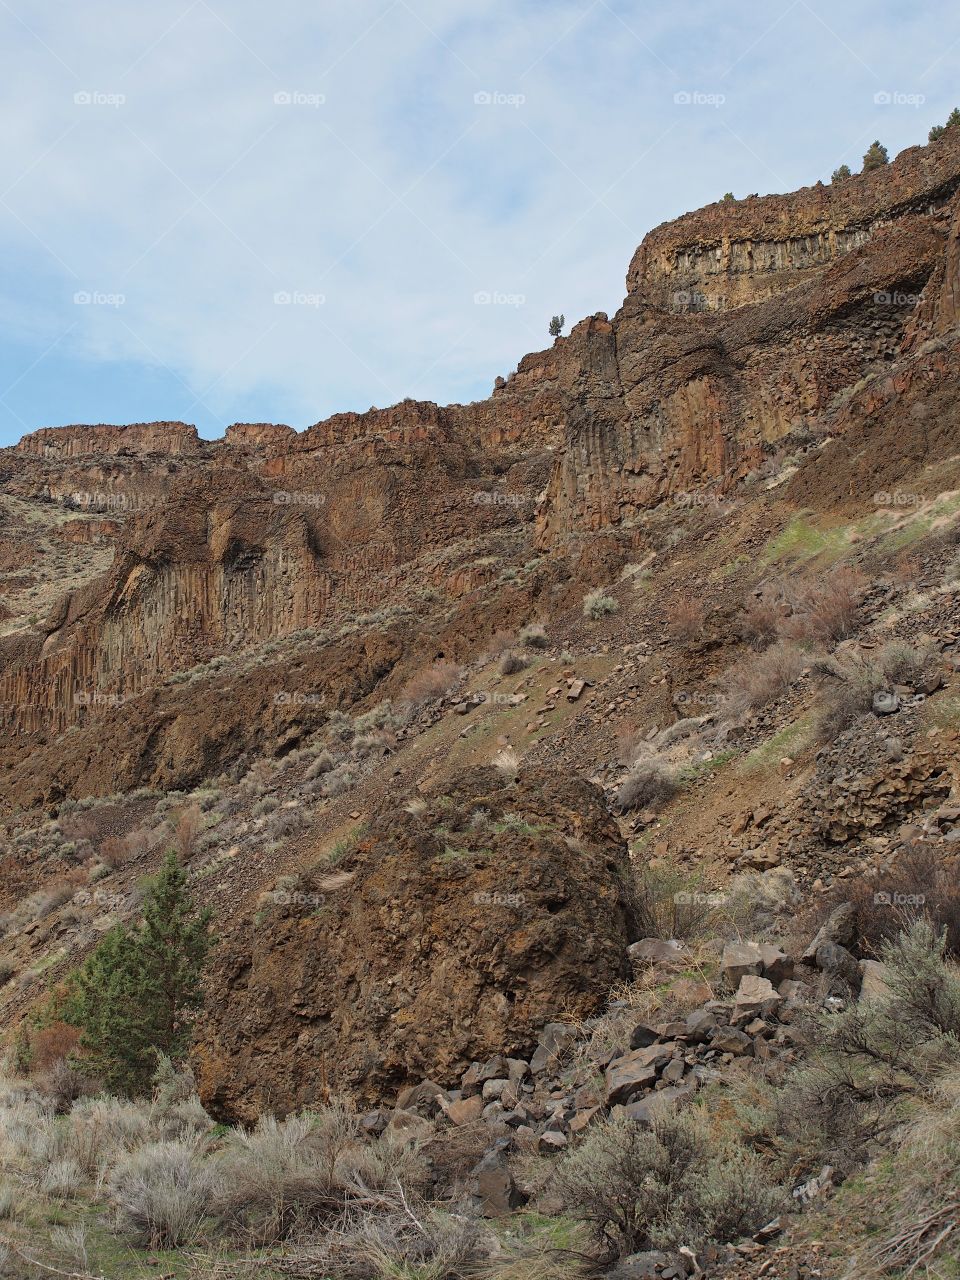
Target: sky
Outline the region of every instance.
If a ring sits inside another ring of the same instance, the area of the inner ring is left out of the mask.
[[[280,0],[158,0],[136,5],[120,0],[0,0],[0,446],[39,426],[183,419],[215,438],[234,421],[284,422],[301,429],[335,412],[381,407],[408,397],[446,402],[480,399],[529,352],[547,346],[550,317],[563,312],[567,323],[620,306],[629,259],[647,230],[725,194],[784,192],[823,179],[844,161],[854,169],[875,137],[895,153],[918,142],[960,102],[960,13],[955,0],[725,0],[485,0]]]

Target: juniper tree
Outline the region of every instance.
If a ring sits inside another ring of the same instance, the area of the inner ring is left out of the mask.
[[[882,167],[889,162],[889,154],[887,148],[876,139],[868,149],[863,158],[863,172],[868,172]]]
[[[847,164],[842,164],[833,172],[831,182],[836,183],[849,179],[852,175],[850,168]]]
[[[555,338],[561,335],[565,322],[565,316],[561,314],[559,315],[554,315],[551,320],[549,326],[549,335]]]
[[[184,869],[171,851],[146,891],[141,922],[132,930],[120,924],[110,930],[70,980],[65,1015],[67,1020],[80,1029],[83,1055],[109,1088],[131,1095],[147,1091],[160,1054],[177,1061],[188,1049],[193,1015],[201,1001],[200,977],[210,944],[209,910],[198,911],[191,898]]]

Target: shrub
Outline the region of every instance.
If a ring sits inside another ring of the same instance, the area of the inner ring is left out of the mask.
[[[850,167],[846,164],[841,164],[833,173],[831,179],[832,183],[838,183],[849,179],[852,175]]]
[[[871,1242],[867,1258],[857,1260],[865,1274],[920,1275],[922,1266],[926,1275],[948,1275],[946,1267],[957,1262],[956,1243],[960,1212],[960,1074],[954,1074],[939,1082],[931,1103],[915,1116],[900,1136],[899,1147],[891,1163],[893,1178],[893,1202],[877,1239]]]
[[[218,1205],[227,1220],[257,1243],[272,1244],[286,1238],[296,1229],[334,1216],[344,1205],[344,1181],[337,1172],[340,1159],[360,1141],[359,1120],[342,1106],[332,1106],[314,1115],[304,1114],[279,1121],[271,1116],[261,1117],[253,1131],[231,1130],[223,1159],[224,1181]]]
[[[911,916],[927,919],[937,935],[944,934],[946,955],[960,959],[960,885],[935,847],[920,845],[900,854],[894,866],[877,879],[847,879],[834,898],[834,903],[847,902],[853,907],[858,950],[868,956],[877,957],[884,946],[894,941]],[[917,905],[898,908],[897,903],[915,901]]]
[[[45,1194],[57,1199],[68,1199],[77,1196],[82,1188],[84,1180],[82,1171],[77,1163],[70,1158],[52,1161],[42,1173],[39,1183],[40,1190]]]
[[[124,863],[129,855],[126,841],[122,837],[114,836],[107,836],[100,843],[98,851],[99,859],[112,871],[119,869]]]
[[[330,1232],[321,1247],[305,1254],[298,1274],[309,1274],[334,1277],[338,1280],[400,1280],[407,1277],[428,1280],[459,1280],[468,1276],[506,1275],[510,1272],[490,1272],[485,1265],[494,1245],[482,1223],[473,1217],[432,1206],[416,1204],[415,1211],[400,1196],[381,1197],[379,1211],[354,1214],[339,1231]]]
[[[745,659],[731,667],[723,678],[727,688],[725,707],[727,714],[741,714],[749,710],[761,708],[785,694],[802,673],[808,661],[807,657],[797,645],[779,640],[762,654]]]
[[[418,673],[407,682],[400,696],[400,701],[410,707],[417,708],[441,697],[450,691],[458,682],[461,676],[460,668],[454,663],[447,661],[438,661]]]
[[[929,659],[929,654],[904,642],[894,641],[883,646],[876,655],[877,664],[889,683],[916,687],[923,678]]]
[[[599,587],[587,593],[583,600],[583,616],[589,620],[596,621],[605,616],[615,614],[619,608],[617,600],[604,589]]]
[[[703,634],[706,616],[704,605],[700,600],[691,597],[681,599],[668,606],[666,613],[668,631],[674,638],[686,642],[693,641]]]
[[[726,1243],[759,1228],[785,1206],[784,1190],[772,1185],[758,1158],[747,1150],[731,1145],[711,1145],[704,1128],[688,1115],[672,1116],[662,1112],[649,1132],[627,1118],[608,1120],[593,1127],[579,1147],[561,1157],[550,1190],[560,1204],[590,1226],[603,1254],[622,1257],[643,1250],[692,1246],[698,1250],[709,1242]]]
[[[716,933],[719,916],[718,903],[713,895],[703,891],[702,881],[696,876],[670,865],[647,866],[637,876],[636,893],[637,936],[643,937],[689,941]]]
[[[528,665],[527,659],[522,655],[511,650],[506,652],[502,657],[500,666],[501,674],[507,676],[518,673],[526,669]]]
[[[849,1172],[864,1158],[874,1140],[896,1125],[904,1099],[924,1096],[943,1074],[960,1070],[960,974],[946,961],[945,940],[923,919],[880,946],[880,958],[884,965],[885,993],[822,1016],[813,1036],[814,1052],[808,1063],[789,1076],[779,1104],[781,1125],[789,1141],[803,1152],[809,1165],[828,1161]]]
[[[526,626],[521,630],[519,637],[520,643],[529,648],[538,649],[546,649],[549,643],[546,631],[543,625],[539,623],[534,623]]]
[[[823,707],[817,719],[817,739],[823,743],[832,743],[859,719],[871,711],[874,694],[883,688],[884,681],[880,672],[869,663],[836,664],[831,673],[840,678],[826,689],[823,698]]]
[[[308,768],[305,775],[307,780],[313,780],[323,774],[330,772],[335,766],[335,762],[334,758],[330,752],[326,750],[322,750]]]
[[[740,636],[758,650],[764,649],[776,639],[788,614],[788,609],[785,602],[782,589],[773,584],[766,584],[759,595],[746,604],[740,616],[738,629]]]
[[[214,1166],[203,1160],[196,1142],[175,1141],[150,1143],[121,1158],[110,1175],[108,1185],[121,1227],[132,1232],[147,1247],[153,1249],[172,1249],[187,1244],[197,1235],[218,1187],[218,1180]]]
[[[852,567],[840,567],[820,581],[802,583],[794,590],[792,599],[793,613],[781,625],[781,635],[797,641],[836,641],[849,637],[855,629],[858,617],[858,605],[865,586],[863,575]]]
[[[656,760],[646,759],[636,762],[627,777],[621,785],[617,794],[617,803],[620,809],[625,810],[662,805],[672,798],[678,788],[676,775],[662,763]]]

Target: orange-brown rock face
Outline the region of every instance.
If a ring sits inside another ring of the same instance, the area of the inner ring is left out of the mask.
[[[598,790],[584,781],[534,770],[514,788],[495,769],[459,774],[438,801],[414,817],[389,800],[355,850],[334,867],[314,872],[295,890],[264,894],[258,918],[236,922],[218,950],[208,984],[208,1001],[193,1057],[201,1096],[212,1113],[231,1121],[252,1121],[266,1108],[282,1113],[318,1102],[327,1087],[373,1103],[424,1077],[452,1086],[473,1059],[531,1050],[542,1027],[562,1004],[572,1016],[589,1016],[625,969],[633,912],[627,852]],[[478,810],[488,815],[486,830],[475,819]]]
[[[959,254],[956,228],[960,174],[960,131],[951,131],[941,145],[907,151],[890,167],[831,187],[808,188],[789,196],[720,203],[657,229],[647,237],[630,264],[627,301],[611,322],[616,376],[604,398],[580,396],[540,514],[539,537],[542,548],[562,547],[571,529],[601,530],[629,524],[643,508],[674,494],[702,489],[725,492],[761,461],[765,447],[795,432],[845,427],[839,403],[852,387],[885,373],[926,337],[956,328]]]
[[[14,583],[0,623],[0,718],[13,735],[56,731],[90,718],[90,696],[135,698],[185,667],[402,600],[424,618],[423,591],[438,589],[453,603],[491,586],[498,557],[531,563],[537,551],[587,566],[594,547],[638,539],[643,509],[683,492],[732,489],[782,440],[819,433],[868,432],[872,414],[887,414],[893,397],[922,417],[925,397],[955,377],[960,278],[960,130],[951,128],[938,143],[906,152],[888,167],[834,186],[714,205],[658,228],[645,239],[629,268],[627,299],[615,316],[591,316],[546,350],[528,355],[485,402],[445,407],[409,400],[388,408],[336,415],[299,433],[279,424],[233,424],[222,441],[203,441],[183,422],[43,429],[0,455],[0,481],[12,507],[8,536],[0,519],[0,587]],[[67,509],[103,520],[50,535],[51,546],[89,547],[90,574],[73,560],[57,600],[50,595],[56,576],[29,547],[27,507],[54,526]]]

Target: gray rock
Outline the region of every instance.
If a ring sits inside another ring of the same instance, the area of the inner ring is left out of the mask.
[[[484,1155],[471,1174],[469,1189],[471,1193],[479,1202],[484,1217],[504,1217],[524,1202],[515,1185],[504,1154],[498,1150],[491,1150]]]
[[[816,951],[816,963],[820,969],[834,979],[839,979],[848,984],[855,990],[859,990],[862,978],[858,962],[845,947],[833,942],[825,942]]]
[[[843,903],[833,910],[803,954],[802,959],[807,962],[815,962],[818,949],[825,943],[832,942],[844,947],[850,947],[855,939],[855,926],[854,909],[851,903]]]
[[[645,1059],[646,1050],[640,1050],[615,1060],[607,1069],[605,1075],[607,1094],[607,1103],[611,1105],[628,1101],[633,1095],[653,1086],[657,1078],[657,1067]]]
[[[751,1038],[743,1032],[731,1027],[720,1027],[714,1034],[709,1041],[711,1049],[723,1053],[729,1053],[739,1056],[752,1056],[754,1051],[753,1042]]]
[[[731,988],[737,990],[742,978],[748,975],[759,976],[763,966],[763,956],[760,948],[752,943],[728,943],[723,950],[721,961],[721,972]]]
[[[549,1023],[543,1029],[538,1046],[531,1059],[530,1070],[533,1074],[540,1074],[558,1062],[561,1055],[576,1040],[576,1032],[573,1027],[562,1023]]]

